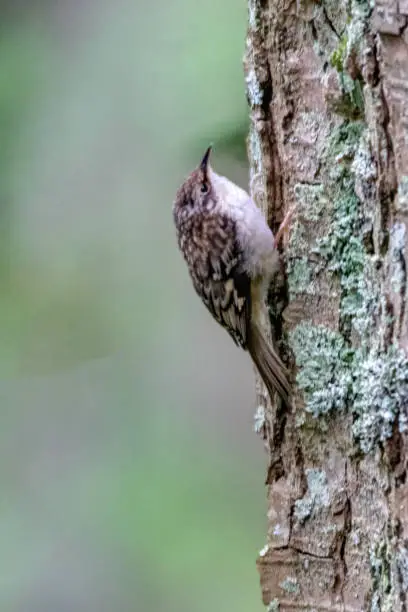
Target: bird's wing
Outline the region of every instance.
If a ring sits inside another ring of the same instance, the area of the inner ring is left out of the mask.
[[[195,263],[193,270],[193,282],[196,290],[213,316],[229,333],[236,343],[243,348],[247,348],[251,310],[251,279],[242,267],[242,254],[237,241],[235,223],[231,218],[217,214],[206,218],[202,223],[201,246],[205,245],[205,248],[201,248],[201,257]]]

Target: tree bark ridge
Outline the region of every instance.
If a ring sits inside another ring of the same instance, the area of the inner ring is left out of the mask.
[[[289,307],[295,303],[303,318],[281,328],[282,314],[287,298],[279,285],[271,293],[270,316],[274,338],[292,368],[297,387],[294,410],[287,412],[278,404],[270,404],[258,379],[257,430],[262,434],[269,455],[267,541],[258,558],[263,600],[270,610],[407,611],[408,578],[408,497],[407,468],[408,344],[406,223],[408,212],[408,1],[380,0],[374,6],[365,0],[310,2],[303,0],[249,0],[249,20],[245,60],[245,75],[251,122],[248,144],[252,194],[275,230],[288,207],[296,203],[297,214],[285,251]]]

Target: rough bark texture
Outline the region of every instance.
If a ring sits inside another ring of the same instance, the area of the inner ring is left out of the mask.
[[[292,412],[268,404],[261,383],[258,387],[257,430],[263,435],[270,458],[268,474],[268,530],[266,544],[258,558],[263,600],[269,610],[407,611],[408,607],[408,520],[407,441],[408,367],[406,353],[408,342],[407,276],[408,152],[408,1],[378,0],[375,6],[364,0],[324,0],[320,3],[300,0],[249,0],[249,21],[245,69],[252,124],[249,139],[253,195],[275,228],[285,209],[296,202],[298,212],[285,250],[289,301],[296,304],[299,317],[280,330],[281,296],[271,296],[271,320],[283,351],[293,368],[293,379],[298,384]]]

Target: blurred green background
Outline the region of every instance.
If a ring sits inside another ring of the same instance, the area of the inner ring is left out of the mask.
[[[252,367],[247,357],[212,320],[194,294],[175,241],[171,211],[175,190],[211,141],[215,144],[213,166],[244,186],[247,181],[245,145],[247,114],[242,67],[246,22],[246,0],[212,0],[202,3],[179,0],[150,2],[115,0],[2,0],[0,4],[0,388],[1,403],[0,610],[4,612],[262,611],[255,559],[264,542],[265,521],[264,485],[265,459],[261,442],[252,431],[254,394]]]

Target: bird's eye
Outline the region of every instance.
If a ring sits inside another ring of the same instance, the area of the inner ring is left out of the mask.
[[[205,194],[209,191],[209,187],[208,187],[207,183],[203,182],[200,189],[201,193]]]

